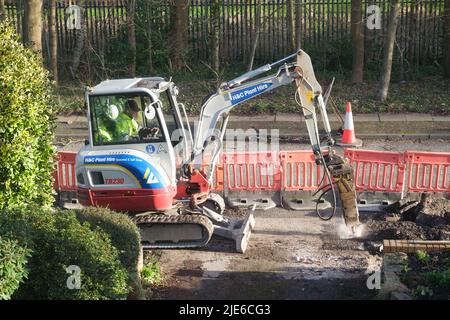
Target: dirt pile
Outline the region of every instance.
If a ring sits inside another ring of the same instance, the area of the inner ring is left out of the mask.
[[[377,216],[372,220],[367,222],[366,227],[368,233],[368,237],[372,240],[395,239],[401,239],[442,240],[450,240],[450,200],[438,195],[423,193],[419,202],[408,199],[401,200],[387,207],[384,213]]]

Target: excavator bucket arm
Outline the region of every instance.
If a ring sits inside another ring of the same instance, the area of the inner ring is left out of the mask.
[[[336,154],[332,149],[334,141],[331,135],[331,130],[325,104],[322,94],[322,88],[316,79],[310,57],[304,51],[300,50],[297,55],[296,70],[299,76],[295,80],[297,88],[296,95],[296,101],[302,109],[305,119],[312,147],[317,163],[324,165],[327,171],[328,177],[337,188],[342,206],[345,224],[354,230],[359,223],[359,215],[356,198],[356,193],[353,168],[345,159]],[[324,156],[322,152],[322,148],[320,138],[318,131],[316,110],[319,110],[327,137],[327,143],[329,150],[328,155]]]

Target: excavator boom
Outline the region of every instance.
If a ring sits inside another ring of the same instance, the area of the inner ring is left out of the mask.
[[[218,158],[218,154],[222,151],[222,143],[227,124],[230,111],[239,104],[284,85],[296,84],[295,99],[304,115],[312,149],[317,163],[323,165],[332,191],[336,200],[336,191],[338,191],[343,208],[345,223],[352,228],[359,224],[359,216],[356,199],[356,193],[353,180],[353,168],[341,157],[335,154],[333,150],[334,140],[331,135],[331,129],[321,87],[316,78],[309,55],[300,49],[298,52],[285,58],[246,73],[221,85],[217,92],[209,97],[202,107],[200,117],[195,135],[191,156],[185,165],[200,170],[204,157],[205,150],[210,143],[217,143],[218,147],[216,148],[212,157],[210,172],[213,172]],[[326,137],[325,146],[329,148],[328,156],[322,154],[323,144],[320,139],[317,121],[317,109],[321,116]],[[268,72],[275,66],[281,64],[276,73],[256,79],[255,78]],[[212,173],[207,178],[211,183]],[[222,125],[218,128],[217,124],[221,120]],[[286,63],[295,58],[295,62]]]

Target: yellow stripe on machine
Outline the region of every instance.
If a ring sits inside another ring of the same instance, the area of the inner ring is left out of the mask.
[[[148,176],[150,172],[150,168],[147,168],[144,174],[143,179],[147,179]]]

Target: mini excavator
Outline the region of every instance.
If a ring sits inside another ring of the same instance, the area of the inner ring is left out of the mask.
[[[234,219],[224,216],[225,202],[220,195],[211,191],[214,170],[220,155],[230,113],[237,105],[282,86],[295,84],[295,99],[303,113],[316,163],[323,166],[329,183],[325,186],[333,193],[335,206],[338,194],[346,226],[354,229],[359,223],[353,168],[333,150],[334,143],[326,109],[326,103],[330,90],[324,95],[316,79],[310,57],[301,49],[294,54],[246,73],[230,81],[221,84],[217,91],[205,99],[195,130],[191,128],[184,105],[177,101],[178,90],[173,82],[159,77],[107,80],[92,88],[87,88],[85,95],[88,110],[89,138],[76,157],[76,176],[79,202],[85,206],[109,207],[114,210],[131,214],[140,229],[144,248],[190,248],[203,246],[208,243],[213,233],[234,240],[238,252],[244,252],[255,223],[253,213],[255,206],[248,211],[244,219]],[[320,112],[325,136],[319,137],[317,117]],[[276,73],[266,75],[277,66]]]

